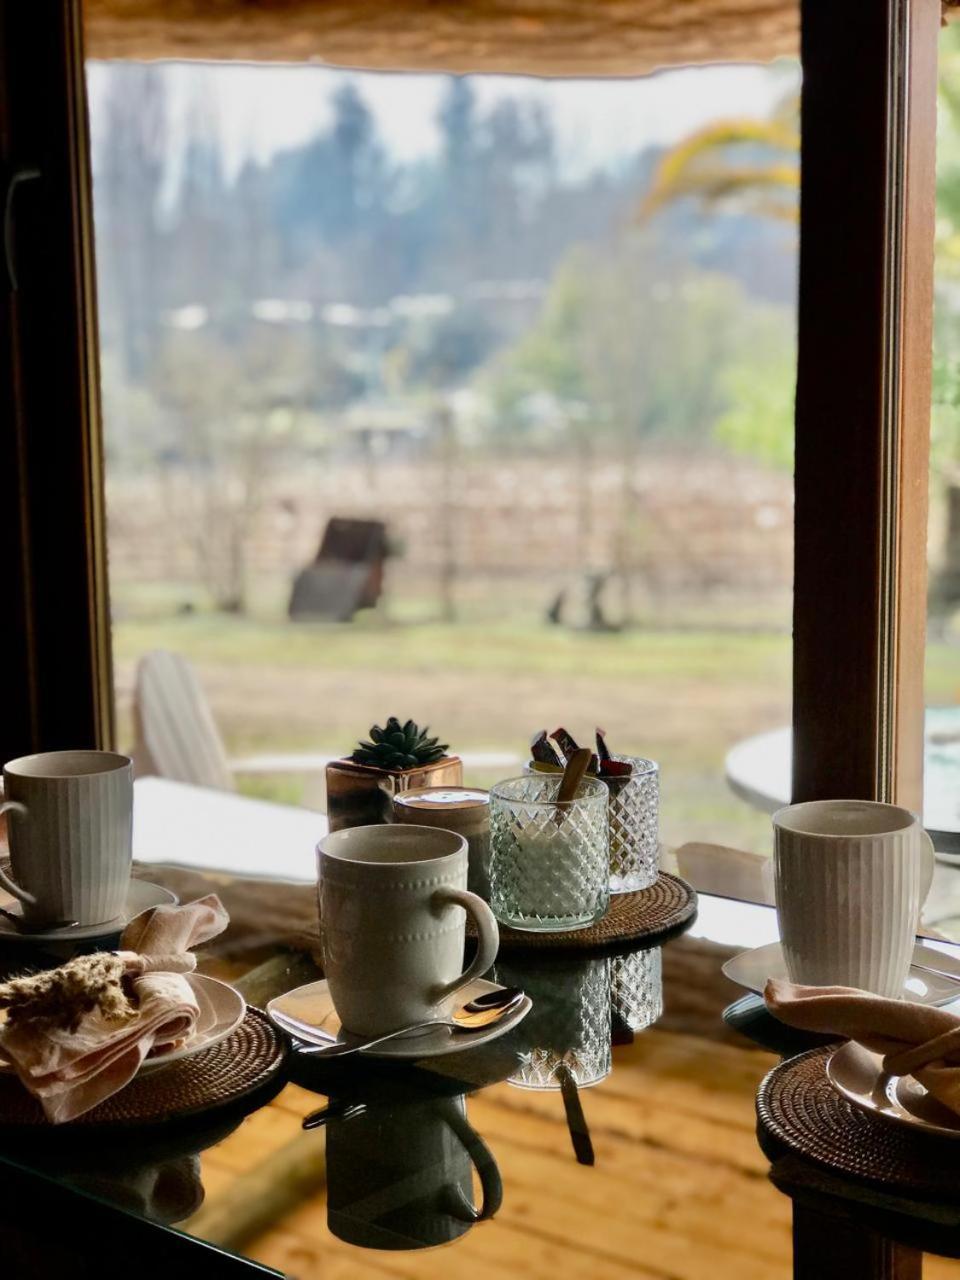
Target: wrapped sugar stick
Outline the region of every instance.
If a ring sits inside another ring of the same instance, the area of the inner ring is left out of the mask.
[[[564,727],[559,727],[553,731],[551,736],[558,746],[563,757],[568,761],[579,749],[579,745]]]
[[[544,729],[534,736],[530,749],[533,762],[551,766],[559,769],[563,769],[563,762],[548,739],[547,733]]]

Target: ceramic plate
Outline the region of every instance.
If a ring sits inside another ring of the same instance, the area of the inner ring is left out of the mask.
[[[835,1050],[827,1060],[826,1074],[833,1087],[853,1105],[899,1125],[950,1138],[960,1138],[960,1116],[938,1102],[911,1076],[898,1077],[883,1073],[881,1056],[852,1041]]]
[[[305,1043],[324,1046],[336,1043],[350,1043],[353,1038],[342,1032],[325,979],[295,989],[270,1001],[267,1006],[267,1013],[277,1025]],[[499,1022],[485,1029],[469,1032],[441,1027],[394,1040],[365,1052],[368,1057],[419,1059],[449,1054],[490,1042],[515,1027],[533,1007],[530,998],[525,995],[519,1005]],[[478,978],[460,989],[441,1006],[442,1013],[487,993],[503,990],[503,986]]]
[[[190,973],[185,975],[197,998],[200,1008],[200,1014],[194,1034],[186,1044],[178,1048],[145,1060],[140,1069],[141,1074],[152,1071],[193,1055],[222,1041],[242,1022],[246,1011],[246,1002],[236,990],[222,981],[198,973]]]
[[[903,996],[910,1001],[936,1006],[945,1005],[960,999],[960,960],[948,954],[918,942],[914,948],[913,963],[941,970],[946,974],[956,974],[956,979],[934,975],[912,967],[906,979]],[[737,954],[722,965],[722,971],[730,980],[751,991],[761,995],[768,978],[788,979],[781,943],[777,942]]]
[[[167,889],[147,881],[132,879],[129,886],[124,911],[112,920],[91,925],[21,933],[12,922],[0,916],[0,938],[4,942],[35,944],[39,942],[66,942],[87,940],[122,931],[135,916],[150,908],[166,904],[176,904],[179,900],[174,893]],[[5,909],[15,914],[21,914],[20,904],[13,898],[0,902]]]
[[[144,1060],[137,1074],[146,1074],[193,1055],[218,1043],[229,1035],[243,1020],[246,1010],[246,1004],[242,996],[225,982],[196,973],[190,973],[185,976],[197,999],[200,1011],[195,1031],[187,1043],[177,1048]],[[10,1071],[10,1064],[0,1057],[0,1071]]]

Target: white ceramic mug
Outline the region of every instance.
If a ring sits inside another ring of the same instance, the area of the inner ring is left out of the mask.
[[[894,998],[903,994],[921,910],[933,875],[933,843],[914,814],[898,806],[858,800],[828,800],[794,804],[780,809],[772,816],[775,834],[774,870],[778,918],[787,971],[792,980],[806,984],[851,986]]]
[[[26,756],[8,762],[3,769],[6,801],[0,807],[0,813],[7,812],[11,876],[0,869],[0,883],[22,903],[25,918],[40,924],[64,919],[86,925],[109,922],[122,913],[128,891],[132,859],[132,764],[128,757],[107,751],[83,750],[50,752]]]
[[[344,1027],[355,1034],[374,1036],[437,1017],[441,1002],[492,966],[499,941],[497,924],[486,902],[467,890],[468,852],[465,838],[442,829],[411,825],[377,825],[349,828],[329,835],[318,845],[321,956],[331,997]],[[477,955],[463,973],[466,911],[475,919],[478,935]]]

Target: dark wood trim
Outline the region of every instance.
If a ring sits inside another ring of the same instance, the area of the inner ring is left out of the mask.
[[[842,1219],[795,1202],[793,1206],[793,1280],[850,1280],[853,1276],[863,1280],[922,1280],[922,1255],[916,1250],[897,1243]]]
[[[3,477],[0,525],[5,554],[4,613],[5,696],[0,726],[0,760],[28,750],[112,744],[113,720],[97,355],[97,327],[85,83],[79,0],[46,0],[41,4],[8,4],[0,7],[0,163],[6,178],[19,167],[39,171],[39,177],[20,183],[11,206],[11,244],[17,287],[6,277],[0,287],[0,473]]]
[[[878,0],[867,17],[862,6],[804,0],[802,7],[802,159],[797,411],[794,639],[794,799],[841,797],[897,799],[919,809],[922,780],[923,663],[926,593],[926,510],[930,388],[936,60],[940,15],[939,0]]]

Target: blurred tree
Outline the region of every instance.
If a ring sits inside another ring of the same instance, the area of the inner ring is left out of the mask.
[[[170,434],[165,452],[166,486],[172,528],[191,545],[200,577],[217,608],[227,612],[245,612],[248,583],[248,549],[277,469],[305,444],[312,360],[308,343],[289,331],[251,331],[242,346],[226,345],[211,333],[175,333],[167,337],[156,372],[156,397],[165,410]]]
[[[728,403],[715,422],[714,439],[733,452],[751,457],[778,469],[792,470],[794,455],[794,409],[796,361],[795,340],[791,319],[781,308],[759,308],[747,318],[738,342],[739,351],[721,377],[721,386]]]
[[[111,67],[105,79],[101,108],[102,127],[97,130],[94,154],[94,179],[96,195],[96,243],[102,340],[122,350],[123,376],[134,379],[142,378],[156,351],[166,269],[161,221],[163,192],[170,153],[170,135],[166,77],[160,65],[130,63]]]

